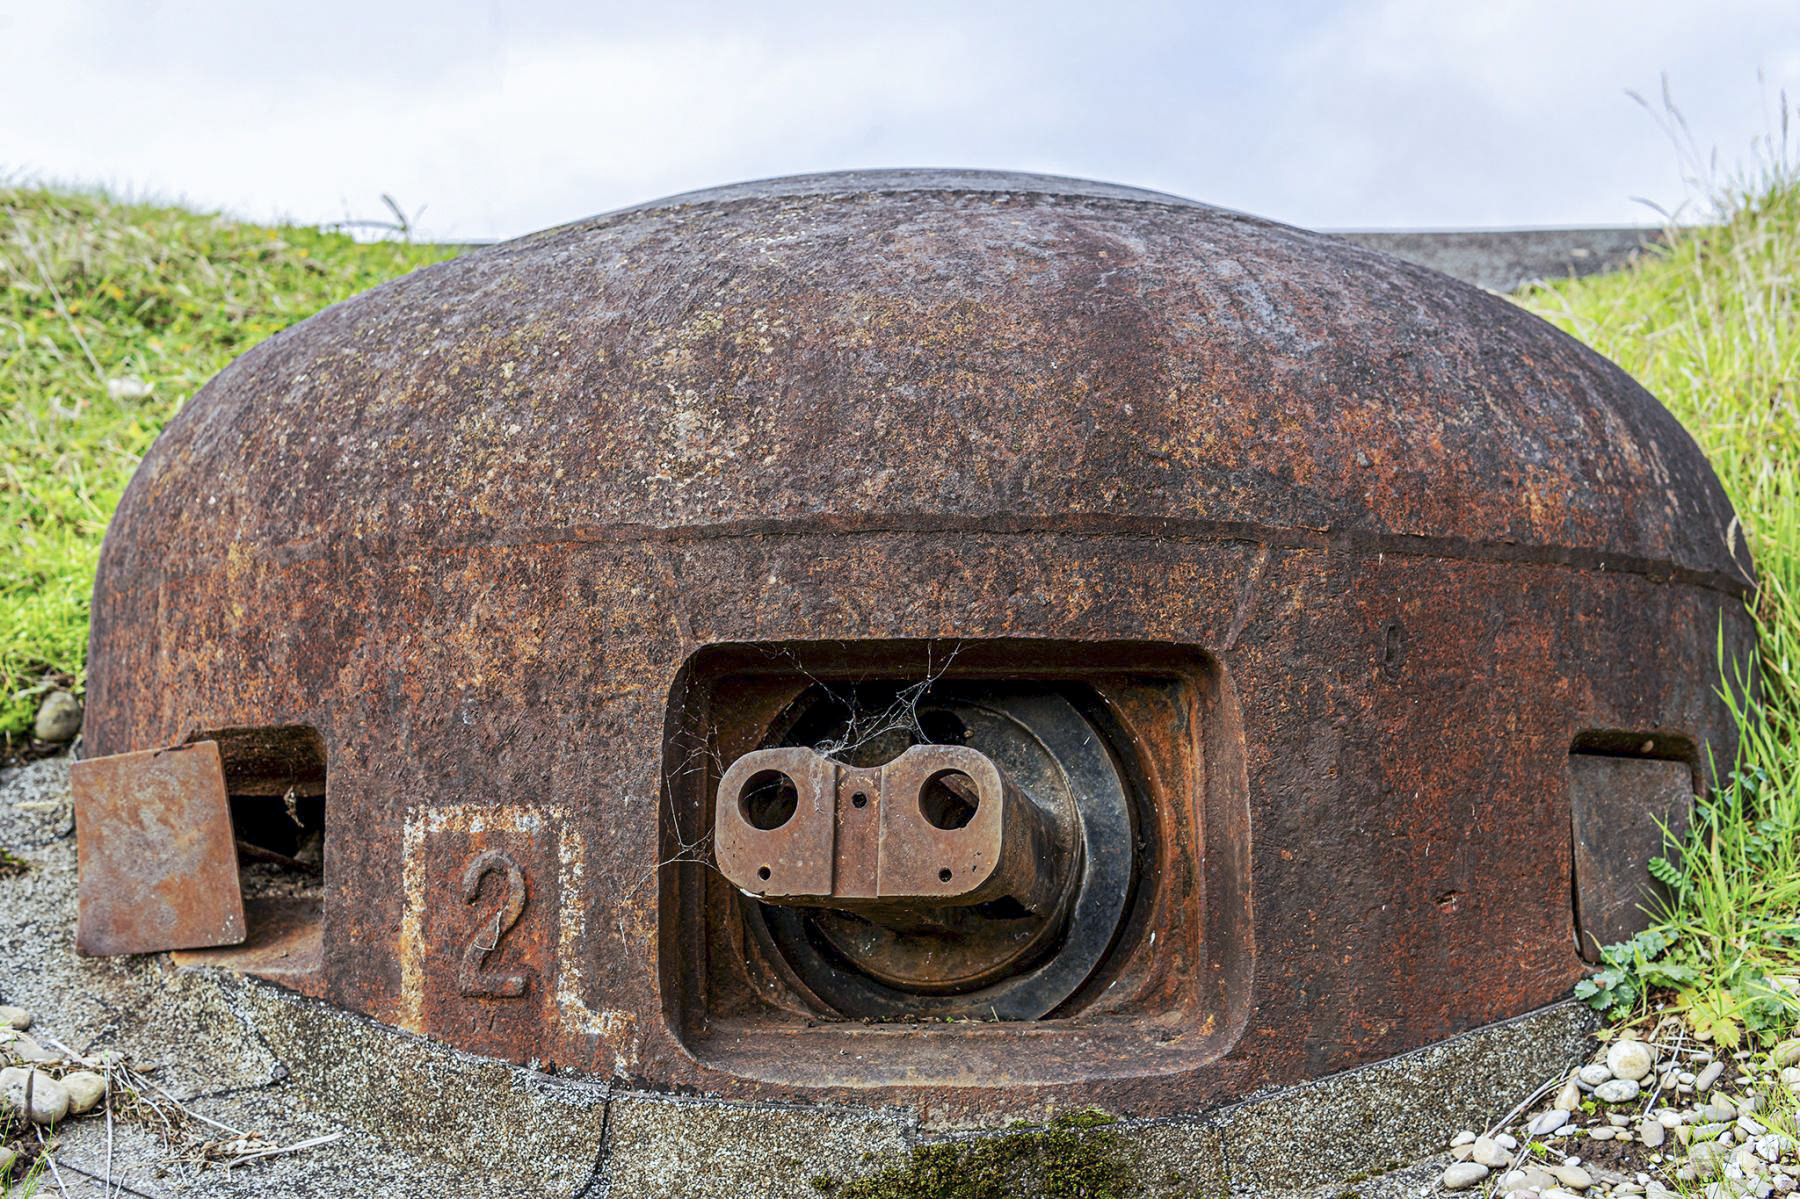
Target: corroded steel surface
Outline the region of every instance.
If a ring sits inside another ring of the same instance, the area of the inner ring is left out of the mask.
[[[79,900],[77,947],[83,954],[104,955],[231,945],[245,940],[246,926],[233,833],[218,745],[209,741],[180,747],[93,758],[76,763],[70,772],[78,835]]]
[[[1747,567],[1719,484],[1675,420],[1617,368],[1501,299],[1344,242],[1147,192],[1024,176],[902,174],[823,177],[722,189],[600,217],[429,268],[322,313],[235,362],[173,420],[134,478],[108,536],[95,597],[87,735],[96,754],[173,744],[211,728],[316,728],[328,758],[322,988],[335,1001],[476,1050],[710,1094],[900,1102],[939,1115],[1090,1103],[1133,1114],[1184,1110],[1388,1055],[1555,999],[1580,973],[1571,903],[1569,751],[1587,733],[1674,738],[1690,763],[1731,759],[1715,653],[1748,654]],[[1139,864],[1128,917],[1094,982],[1043,1021],[862,1024],[823,1017],[760,951],[736,894],[706,865],[708,800],[723,764],[752,749],[806,680],[779,676],[782,659],[844,679],[923,679],[959,647],[946,678],[1041,678],[1071,689],[1135,756]],[[762,674],[740,661],[748,644],[778,658]],[[492,866],[472,901],[462,881],[477,860]]]

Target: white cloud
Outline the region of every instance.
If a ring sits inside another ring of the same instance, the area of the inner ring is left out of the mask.
[[[1380,0],[1343,9],[1295,50],[1283,67],[1291,91],[1290,119],[1311,124],[1311,134],[1290,124],[1289,136],[1308,140],[1312,153],[1303,172],[1283,172],[1284,185],[1300,196],[1308,178],[1340,208],[1333,217],[1317,202],[1302,202],[1307,221],[1341,224],[1533,223],[1649,219],[1654,215],[1631,202],[1636,193],[1674,204],[1683,193],[1676,152],[1653,118],[1625,94],[1635,88],[1657,102],[1663,74],[1701,141],[1716,143],[1727,156],[1748,153],[1753,135],[1765,131],[1763,102],[1785,83],[1800,100],[1800,8],[1786,1],[1706,5],[1610,1],[1520,0],[1505,4],[1449,5],[1423,0]]]
[[[771,0],[755,7],[700,0],[654,6],[532,5],[456,0],[419,8],[330,0],[302,6],[0,0],[0,170],[110,184],[244,212],[316,220],[379,215],[382,191],[425,211],[424,230],[439,237],[510,235],[678,190],[786,172],[880,165],[960,165],[1062,171],[1163,188],[1293,221],[1329,226],[1598,222],[1647,218],[1630,196],[1680,197],[1676,158],[1652,120],[1623,97],[1625,87],[1655,90],[1664,70],[1702,139],[1736,154],[1766,125],[1756,71],[1800,96],[1800,8],[1790,1],[1712,4],[1547,0],[1462,4],[1409,0],[1347,0],[1266,6],[1121,0],[1104,8],[1060,2],[881,7]]]

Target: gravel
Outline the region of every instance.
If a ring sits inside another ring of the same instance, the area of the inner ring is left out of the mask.
[[[1800,1194],[1800,1038],[1783,1042],[1764,1054],[1747,1050],[1734,1054],[1695,1039],[1679,1019],[1668,1018],[1648,1035],[1615,1038],[1568,1075],[1545,1080],[1538,1100],[1496,1128],[1460,1131],[1449,1146],[1456,1161],[1445,1174],[1445,1190],[1480,1188],[1481,1199],[1757,1199]]]
[[[84,1059],[62,1049],[58,1042],[56,1049],[47,1049],[35,1038],[20,1030],[33,1026],[33,1013],[16,1006],[0,1005],[0,1092],[0,1130],[5,1130],[16,1143],[0,1146],[0,1179],[20,1156],[36,1156],[40,1145],[28,1132],[25,1124],[51,1125],[95,1111],[105,1099],[109,1090],[106,1077],[94,1068],[106,1069],[106,1061]]]

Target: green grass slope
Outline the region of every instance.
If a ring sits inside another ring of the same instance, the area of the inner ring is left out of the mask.
[[[298,226],[264,227],[163,206],[33,188],[0,188],[0,738],[15,738],[28,728],[47,675],[80,684],[85,660],[89,598],[102,534],[127,480],[159,429],[200,385],[253,344],[328,305],[456,251],[440,246],[357,242],[347,236]]]
[[[1800,1007],[1800,827],[1800,408],[1800,185],[1791,171],[1771,171],[1769,179],[1726,198],[1716,227],[1677,232],[1666,249],[1619,273],[1541,287],[1519,297],[1521,302],[1616,361],[1658,396],[1695,436],[1724,481],[1759,569],[1760,720],[1740,719],[1746,742],[1731,785],[1702,805],[1686,852],[1656,867],[1676,893],[1667,923],[1608,955],[1607,968],[1580,989],[1593,1005],[1621,1016],[1641,1011],[1652,988],[1672,993],[1697,1030],[1730,1046],[1747,1032],[1765,1037],[1792,1025]]]

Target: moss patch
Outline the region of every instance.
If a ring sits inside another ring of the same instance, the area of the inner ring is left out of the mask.
[[[1057,1117],[1045,1127],[1023,1128],[991,1136],[937,1143],[914,1148],[903,1163],[841,1185],[828,1178],[813,1179],[814,1188],[833,1199],[1007,1199],[1027,1195],[1051,1199],[1125,1199],[1146,1194],[1111,1125],[1115,1118],[1094,1110]]]

